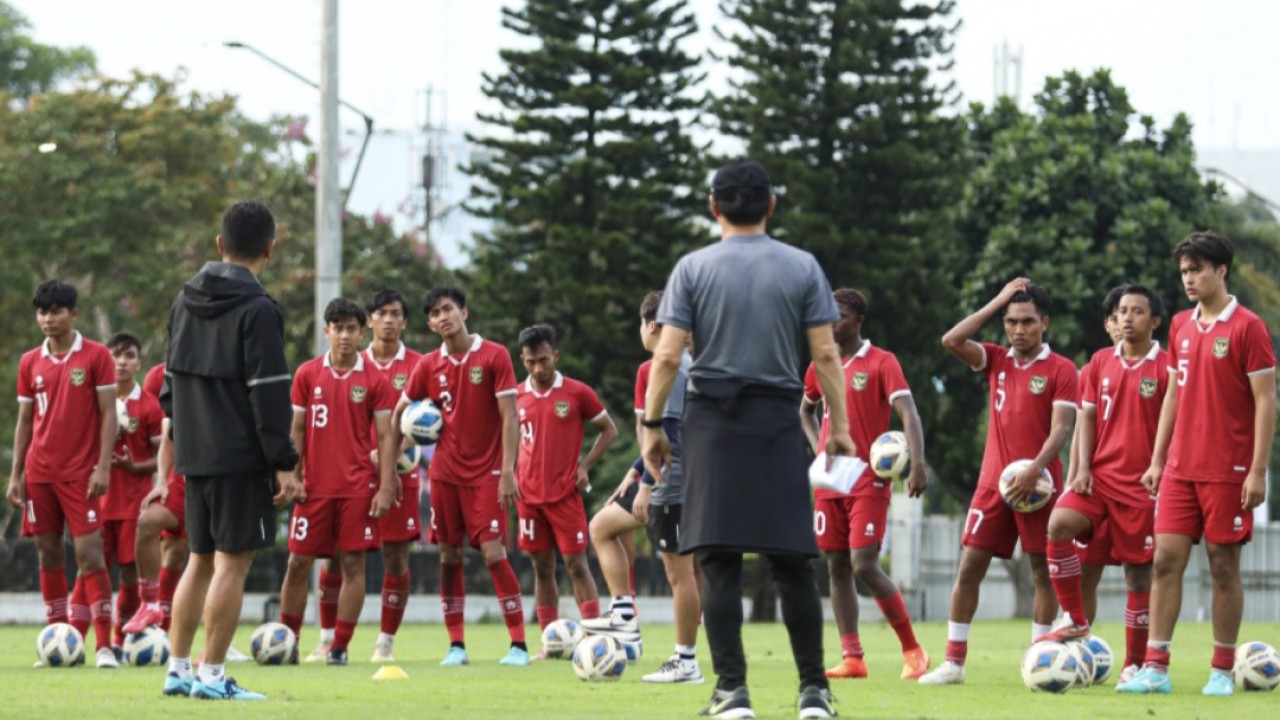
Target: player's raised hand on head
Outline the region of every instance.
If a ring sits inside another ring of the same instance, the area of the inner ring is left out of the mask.
[[[15,508],[21,508],[24,500],[23,495],[23,479],[18,475],[13,475],[10,479],[9,487],[6,493],[6,498],[10,505]]]
[[[1003,287],[997,297],[1001,301],[1006,303],[1010,301],[1014,295],[1026,289],[1031,282],[1028,278],[1023,277],[1019,277],[1012,280]]]
[[[515,502],[521,498],[521,494],[513,472],[509,470],[504,470],[501,474],[498,487],[498,498],[500,506],[503,510],[509,509]]]
[[[664,431],[660,428],[645,428],[644,440],[642,450],[642,455],[647,472],[658,483],[665,482],[662,473],[662,468],[670,465],[671,459],[670,445]]]
[[[104,495],[107,491],[109,480],[109,469],[105,467],[95,467],[90,477],[88,487],[87,498],[95,498]]]
[[[1266,479],[1264,473],[1250,471],[1242,486],[1242,510],[1253,510],[1264,502],[1266,494]]]

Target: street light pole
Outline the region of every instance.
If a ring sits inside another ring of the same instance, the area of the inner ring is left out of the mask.
[[[337,0],[324,0],[320,91],[321,95],[320,134],[317,156],[316,204],[315,213],[316,241],[316,269],[314,314],[316,355],[323,353],[328,348],[323,331],[325,307],[329,301],[341,295],[342,251],[342,236],[341,217],[343,206],[338,180],[339,150],[338,104],[338,13]]]

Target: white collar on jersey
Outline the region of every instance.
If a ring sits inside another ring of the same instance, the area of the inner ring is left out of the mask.
[[[74,339],[70,350],[63,359],[58,359],[50,350],[50,341],[47,337],[41,347],[41,354],[42,358],[52,358],[55,363],[61,363],[73,353],[80,351],[83,347],[83,337],[79,331],[74,331]]]
[[[460,359],[450,355],[446,344],[442,344],[440,348],[441,356],[457,363],[464,361],[469,354],[480,349],[484,339],[478,334],[476,334],[471,345],[466,353]]]
[[[353,367],[345,373],[341,374],[333,369],[331,362],[331,351],[328,351],[324,354],[322,363],[323,367],[330,370],[334,378],[340,379],[344,378],[354,372],[364,372],[363,353],[357,353],[356,357],[356,361]]]
[[[1239,306],[1238,300],[1235,295],[1230,295],[1230,301],[1221,313],[1219,314],[1214,323],[1229,321],[1234,312]],[[1199,303],[1193,311],[1192,318],[1198,325],[1203,325],[1200,321],[1200,312],[1201,308]]]
[[[536,390],[532,382],[532,376],[526,379],[525,387],[526,391],[539,398],[546,397],[553,390],[561,388],[564,383],[564,378],[560,372],[556,370],[552,386],[548,391],[541,393]]]
[[[862,346],[859,349],[854,355],[844,360],[842,364],[843,367],[847,367],[855,359],[865,358],[871,348],[872,344],[870,340],[864,338]]]
[[[362,355],[366,355],[371,363],[375,366],[381,369],[386,369],[391,363],[404,360],[406,356],[406,347],[404,343],[400,342],[397,352],[393,358],[385,364],[379,364],[372,352],[372,345],[366,349]]]
[[[142,388],[140,384],[135,381],[132,388],[132,389],[126,398],[122,398],[127,401],[136,401],[141,399],[142,393]]]
[[[1153,341],[1153,345],[1147,355],[1139,362],[1155,361],[1161,349],[1159,341]],[[1123,349],[1122,351],[1123,344],[1121,343],[1115,346],[1114,356],[1124,362]]]
[[[1044,342],[1041,350],[1038,355],[1025,365],[1019,365],[1019,367],[1029,367],[1036,362],[1047,359],[1051,353],[1050,343]],[[1010,347],[1007,352],[1007,357],[1014,359],[1016,365],[1017,363],[1016,353],[1014,348]]]

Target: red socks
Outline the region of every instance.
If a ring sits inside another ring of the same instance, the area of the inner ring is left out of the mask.
[[[948,640],[946,645],[945,654],[945,660],[961,665],[965,663],[967,656],[967,640],[961,641]]]
[[[1234,663],[1235,646],[1231,644],[1226,644],[1215,642],[1213,652],[1211,663],[1212,668],[1224,673],[1231,674]]]
[[[341,650],[346,650],[355,630],[356,622],[347,621],[340,619],[336,620],[334,639],[330,649]]]
[[[162,567],[159,573],[158,582],[159,586],[158,601],[164,616],[162,629],[168,632],[171,620],[173,599],[182,571],[171,570],[166,567]]]
[[[71,593],[68,622],[79,631],[82,637],[87,639],[88,629],[91,623],[91,614],[87,598],[86,584],[82,575],[77,577]]]
[[[552,622],[558,618],[558,607],[554,606],[537,605],[535,610],[540,629],[544,629]]]
[[[300,642],[301,637],[300,632],[304,619],[304,615],[290,615],[282,612],[280,615],[280,622],[293,631],[296,639]]]
[[[396,634],[402,622],[407,602],[410,582],[410,574],[406,572],[401,575],[385,575],[382,591],[381,632],[392,636]]]
[[[598,598],[591,600],[585,601],[579,604],[580,615],[581,619],[594,619],[599,617],[600,613],[600,602]]]
[[[1128,596],[1125,618],[1126,642],[1126,654],[1124,666],[1135,665],[1141,666],[1144,662],[1148,639],[1149,625],[1149,592],[1140,593],[1130,592]]]
[[[1058,540],[1048,539],[1047,560],[1051,582],[1062,608],[1076,625],[1084,626],[1088,625],[1083,606],[1080,583],[1081,563],[1074,544],[1071,540]]]
[[[920,647],[914,635],[910,617],[900,592],[896,592],[892,595],[881,599],[877,599],[876,603],[882,614],[898,636],[902,649],[904,653]]]
[[[1171,642],[1163,642],[1149,641],[1146,649],[1145,666],[1167,673],[1171,656]],[[1217,648],[1215,644],[1215,657]]]
[[[126,585],[122,584],[118,594],[116,620],[114,632],[115,644],[123,645],[124,636],[123,627],[138,609],[140,604],[139,583]]]
[[[440,591],[443,605],[444,620],[451,644],[462,643],[464,638],[465,584],[461,564],[442,563]]]
[[[92,622],[94,626],[98,650],[110,646],[112,627],[112,597],[109,573],[104,569],[83,576],[83,583],[86,587],[85,591],[89,604]]]
[[[320,574],[318,591],[319,601],[319,620],[321,629],[333,629],[337,620],[337,612],[339,596],[342,584],[342,575],[340,571],[330,572],[326,567],[322,567]]]
[[[840,635],[840,640],[842,652],[842,657],[851,657],[860,658],[864,656],[864,651],[861,645],[858,633],[845,633]]]
[[[504,558],[487,566],[493,581],[498,601],[512,642],[522,644],[525,640],[524,620],[519,582],[508,560]]]
[[[159,583],[155,580],[150,580],[143,578],[139,578],[139,587],[140,601],[145,605],[153,602],[158,603],[159,593]]]
[[[41,591],[45,605],[46,619],[46,624],[63,623],[70,620],[68,608],[68,592],[65,567],[54,568],[40,568],[39,572]]]

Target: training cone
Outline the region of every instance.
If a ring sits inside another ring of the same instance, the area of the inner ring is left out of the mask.
[[[372,679],[376,681],[402,680],[408,678],[407,673],[397,666],[391,665],[387,665],[382,667],[374,674]]]

